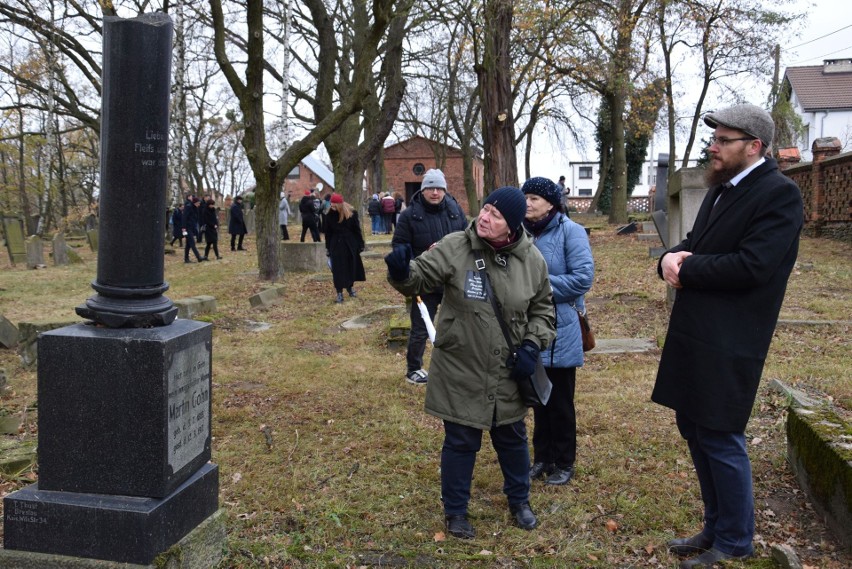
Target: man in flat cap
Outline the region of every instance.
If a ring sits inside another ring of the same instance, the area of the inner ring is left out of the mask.
[[[704,505],[703,530],[691,537],[675,539],[667,543],[671,552],[686,559],[679,564],[682,569],[706,567],[728,559],[743,559],[753,555],[754,515],[752,478],[744,431],[750,415],[789,276],[796,260],[803,215],[801,192],[794,182],[780,172],[776,161],[766,155],[774,136],[774,123],[766,110],[746,103],[706,114],[704,121],[714,131],[708,151],[711,158],[705,176],[710,188],[699,210],[692,229],[685,240],[662,255],[657,272],[677,292],[651,400],[675,410],[676,425],[688,445],[697,475]]]

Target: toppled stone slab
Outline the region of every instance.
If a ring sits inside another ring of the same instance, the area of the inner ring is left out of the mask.
[[[806,408],[790,407],[787,420],[787,438],[789,462],[800,485],[805,491],[814,507],[823,517],[827,525],[845,546],[852,547],[852,464],[852,450],[843,446],[852,434],[852,427],[827,406]]]
[[[0,439],[0,473],[9,476],[14,476],[19,474],[34,464],[36,460],[37,452],[37,445],[36,440]],[[0,563],[0,566],[5,566]]]
[[[344,330],[353,330],[366,328],[371,324],[386,317],[390,314],[399,312],[406,307],[403,305],[384,305],[368,313],[357,316],[343,322],[341,326]]]
[[[658,349],[656,341],[647,339],[627,338],[605,339],[597,338],[595,348],[587,353],[594,354],[643,353]]]
[[[0,314],[0,346],[7,348],[12,348],[16,346],[18,342],[19,334],[18,328],[4,316]]]
[[[802,569],[803,566],[795,551],[791,546],[784,544],[773,544],[771,547],[771,556],[778,564],[783,569]]]
[[[271,287],[249,297],[249,301],[252,308],[263,307],[268,307],[280,301],[281,295],[277,287]]]
[[[173,301],[174,305],[178,308],[178,318],[191,319],[201,314],[208,314],[216,312],[217,306],[215,297],[207,295],[201,295]]]
[[[818,406],[820,403],[803,392],[787,385],[782,382],[777,378],[773,378],[768,384],[769,388],[774,390],[789,398],[795,406],[808,408]]]

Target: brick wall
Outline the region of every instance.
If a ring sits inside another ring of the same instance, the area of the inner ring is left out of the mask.
[[[802,192],[805,217],[805,231],[811,234],[837,238],[852,242],[852,151],[838,155],[839,145],[821,152],[817,145],[819,139],[814,142],[814,161],[796,165],[785,169],[783,173],[796,182]]]
[[[471,212],[464,186],[462,152],[455,148],[443,145],[422,137],[415,137],[388,147],[384,150],[385,190],[393,193],[398,191],[408,201],[417,190],[426,170],[439,167],[443,172],[447,181],[448,191],[459,203],[468,216]],[[474,177],[477,194],[481,198],[483,191],[483,161],[474,158]],[[421,164],[424,172],[415,174],[415,168]],[[376,191],[371,188],[370,195]]]
[[[297,201],[304,195],[304,191],[316,187],[317,183],[323,182],[322,196],[329,192],[333,192],[334,188],[330,186],[318,176],[303,163],[299,163],[299,176],[292,178],[288,177],[285,181],[285,191],[291,192],[291,200]]]

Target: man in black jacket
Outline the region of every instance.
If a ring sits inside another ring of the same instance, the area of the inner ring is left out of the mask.
[[[316,194],[316,189],[306,190],[299,204],[299,209],[302,220],[302,229],[300,242],[305,242],[306,233],[310,231],[313,242],[320,242],[319,224],[320,218],[321,202]]]
[[[411,246],[415,258],[430,248],[448,233],[464,230],[467,224],[466,218],[456,200],[446,192],[447,186],[444,174],[439,169],[430,169],[424,175],[420,189],[412,198],[410,206],[401,212],[392,240],[393,247],[406,244]],[[428,335],[425,323],[422,318],[415,299],[412,299],[410,314],[411,324],[407,352],[407,363],[406,382],[417,385],[427,383],[428,373],[423,369],[422,360]],[[433,322],[444,291],[440,289],[420,296],[427,309]]]
[[[745,559],[753,554],[754,510],[751,469],[744,432],[755,400],[762,371],[790,275],[796,259],[803,220],[802,194],[794,182],[779,172],[776,160],[765,156],[775,131],[771,116],[758,106],[743,104],[707,114],[703,121],[715,131],[708,149],[711,159],[705,177],[710,187],[687,238],[661,256],[657,273],[677,292],[651,400],[674,409],[677,428],[687,443],[694,464],[704,504],[704,525],[701,532],[691,537],[674,539],[667,544],[671,552],[689,558],[681,563],[681,569],[708,567],[728,559]]]
[[[194,196],[189,196],[185,204],[182,219],[182,234],[185,239],[185,263],[192,263],[189,254],[191,250],[199,262],[206,260],[199,253],[196,246],[196,238],[198,234],[200,211],[200,199]]]

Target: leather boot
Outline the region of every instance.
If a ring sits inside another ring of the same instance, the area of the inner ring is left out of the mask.
[[[456,515],[449,515],[445,517],[446,528],[448,533],[452,536],[461,539],[473,539],[475,536],[475,531],[465,514],[458,514]]]
[[[511,505],[509,506],[510,512],[514,519],[515,525],[526,530],[533,530],[537,525],[537,520],[535,515],[531,509],[529,503],[525,502],[526,503]]]
[[[336,303],[342,303],[344,302],[344,298],[342,292],[338,292],[337,295],[336,299]]]

